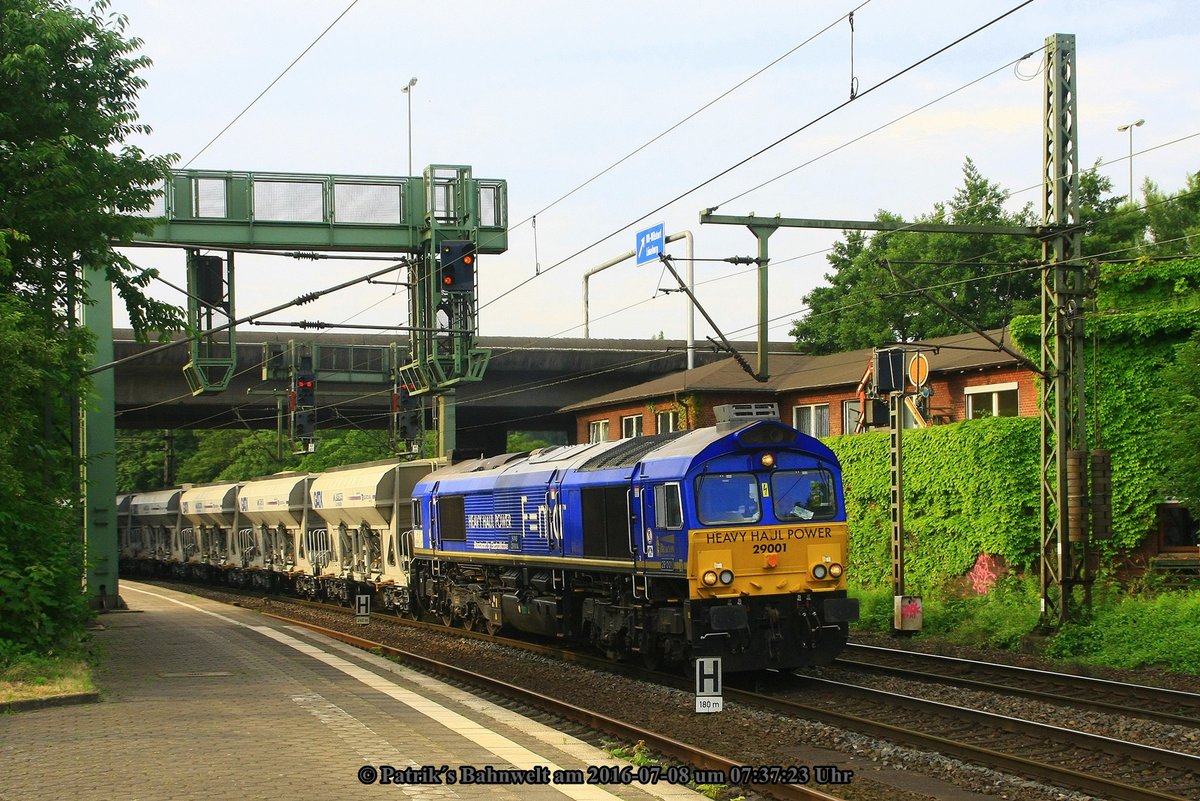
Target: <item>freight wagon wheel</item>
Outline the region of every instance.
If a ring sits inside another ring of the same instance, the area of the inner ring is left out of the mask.
[[[484,623],[484,631],[490,636],[494,637],[498,635],[504,624],[487,620]]]

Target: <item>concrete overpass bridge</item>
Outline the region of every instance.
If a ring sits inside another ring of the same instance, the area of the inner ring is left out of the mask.
[[[115,420],[119,429],[245,427],[274,430],[280,402],[286,410],[288,379],[265,377],[264,354],[279,353],[289,342],[318,344],[317,430],[333,428],[387,429],[392,385],[386,376],[392,343],[399,343],[402,354],[407,341],[392,335],[239,331],[235,376],[226,392],[193,396],[182,370],[190,355],[184,338],[179,346],[120,363],[115,369]],[[561,431],[572,441],[575,432],[574,417],[557,413],[563,406],[686,368],[685,342],[669,340],[539,339],[507,337],[480,337],[477,343],[493,352],[483,382],[460,384],[456,391],[459,447],[502,453],[508,431]],[[114,359],[119,361],[158,346],[138,344],[129,328],[114,330]],[[696,366],[724,358],[724,354],[698,349]],[[743,352],[752,352],[753,343],[738,343]]]

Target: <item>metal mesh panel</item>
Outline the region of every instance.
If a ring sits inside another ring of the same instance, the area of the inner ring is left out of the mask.
[[[133,212],[134,216],[150,218],[159,217],[164,217],[166,214],[166,206],[165,193],[159,192],[153,199],[148,209]]]
[[[494,186],[482,185],[479,189],[479,208],[480,226],[485,227],[495,227],[499,225],[498,202],[498,187]]]
[[[335,183],[334,190],[335,222],[343,223],[390,224],[401,224],[401,194],[399,185],[364,184],[358,183]]]
[[[265,181],[259,180],[254,183],[254,197],[255,219],[262,220],[308,222],[322,222],[324,218],[323,184],[310,182]]]
[[[196,203],[195,216],[203,218],[223,218],[227,216],[226,205],[226,181],[222,179],[196,178],[195,183]]]

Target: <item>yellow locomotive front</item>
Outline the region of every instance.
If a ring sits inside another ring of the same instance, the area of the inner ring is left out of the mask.
[[[690,479],[682,484],[690,497],[687,572],[689,592],[689,638],[694,656],[722,656],[728,670],[793,667],[831,662],[846,644],[849,623],[858,618],[858,600],[847,598],[848,531],[844,512],[840,468],[831,451],[818,441],[779,424],[761,424],[726,438],[727,447],[696,461]]]

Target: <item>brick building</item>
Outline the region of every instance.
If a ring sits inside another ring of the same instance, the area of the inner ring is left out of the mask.
[[[786,352],[769,355],[770,380],[760,384],[731,358],[680,372],[565,407],[560,411],[576,415],[576,442],[599,441],[714,425],[713,408],[722,404],[756,402],[777,403],[784,421],[814,436],[854,434],[861,408],[858,390],[872,356],[871,348],[831,355],[811,356]],[[906,345],[905,350],[920,350],[929,360],[928,394],[918,404],[918,412],[932,425],[985,416],[1035,416],[1039,415],[1034,373],[981,336],[971,333]],[[1006,343],[1011,342],[1003,328],[988,333]],[[919,423],[910,412],[906,422],[911,428]]]

